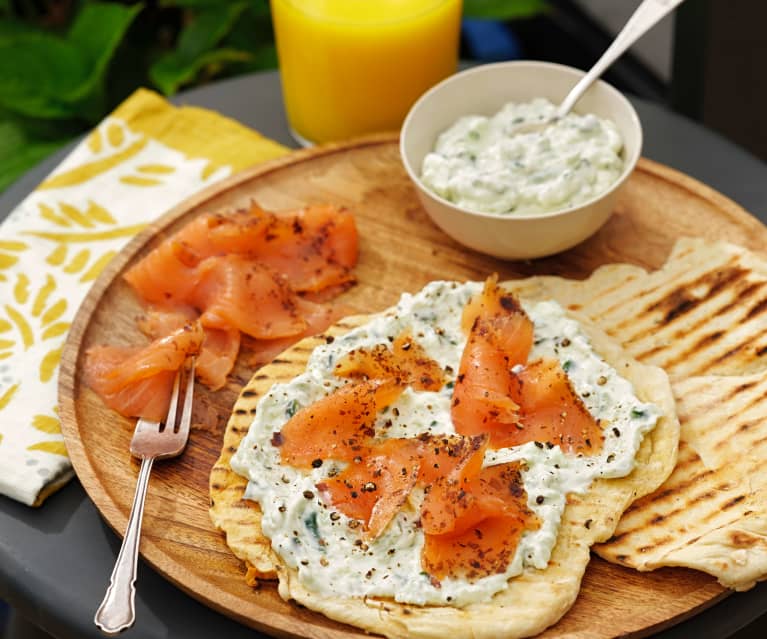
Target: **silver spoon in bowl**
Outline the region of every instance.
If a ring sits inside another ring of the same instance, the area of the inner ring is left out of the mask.
[[[512,129],[511,134],[520,134],[537,132],[565,117],[588,89],[602,74],[612,64],[633,44],[655,25],[659,21],[685,0],[643,0],[609,47],[589,71],[570,91],[551,116],[543,120],[521,123]]]

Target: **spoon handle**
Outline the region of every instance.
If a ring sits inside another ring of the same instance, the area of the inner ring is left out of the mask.
[[[662,18],[677,7],[683,0],[644,0],[639,6],[612,43],[602,56],[590,70],[573,88],[563,101],[557,110],[556,117],[560,118],[565,116],[595,80],[637,40],[642,36]]]

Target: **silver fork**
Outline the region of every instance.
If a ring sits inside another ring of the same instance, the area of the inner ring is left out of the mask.
[[[167,417],[163,423],[142,419],[137,421],[130,447],[131,454],[142,460],[126,532],[110,580],[105,596],[94,617],[94,624],[105,634],[116,634],[132,626],[135,620],[135,586],[139,545],[144,502],[153,460],[177,456],[183,451],[187,443],[191,418],[195,364],[193,358],[187,378],[181,417],[176,426],[176,420],[183,366],[176,376]]]

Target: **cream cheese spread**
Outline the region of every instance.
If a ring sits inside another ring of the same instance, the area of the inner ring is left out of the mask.
[[[485,466],[524,459],[522,474],[529,507],[541,521],[540,529],[525,531],[506,571],[471,581],[447,577],[436,586],[420,566],[424,536],[418,524],[419,490],[377,539],[365,542],[357,523],[323,502],[316,487],[334,468],[341,470],[343,464],[330,461],[309,472],[281,464],[279,449],[272,444],[273,435],[299,409],[310,404],[346,382],[333,376],[334,364],[351,350],[387,343],[407,327],[429,355],[444,368],[448,382],[438,393],[408,389],[377,418],[376,431],[380,437],[413,437],[423,433],[455,433],[449,413],[452,390],[466,340],[459,323],[465,303],[482,289],[482,283],[433,282],[416,295],[404,295],[395,309],[313,351],[304,373],[288,383],[275,385],[260,401],[253,423],[230,464],[234,470],[249,480],[244,497],[258,501],[263,512],[262,529],[283,561],[298,572],[299,580],[307,589],[330,596],[360,597],[369,596],[387,597],[403,603],[462,606],[487,599],[506,587],[508,579],[521,573],[527,567],[545,569],[556,539],[568,492],[584,492],[595,477],[619,477],[631,472],[642,437],[653,428],[660,414],[658,407],[638,400],[631,385],[597,355],[578,325],[554,302],[527,303],[523,306],[534,323],[534,348],[529,361],[541,356],[558,358],[588,409],[604,426],[604,445],[600,455],[581,457],[534,443],[485,453]]]
[[[463,117],[439,136],[434,150],[424,158],[420,180],[433,192],[456,205],[475,211],[500,215],[528,215],[546,213],[584,203],[607,191],[621,175],[624,163],[621,156],[623,141],[614,123],[591,114],[581,115],[572,112],[557,122],[535,133],[514,133],[520,125],[544,120],[553,115],[556,107],[547,100],[540,98],[527,103],[508,103],[493,117],[474,115]]]

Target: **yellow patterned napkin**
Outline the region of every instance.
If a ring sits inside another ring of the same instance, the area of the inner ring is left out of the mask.
[[[286,154],[286,148],[219,114],[194,107],[174,107],[153,92],[138,90],[98,126],[35,191],[14,210],[0,228],[0,493],[29,505],[37,505],[73,476],[56,415],[57,392],[57,366],[68,328],[92,281],[120,248],[146,224],[197,191],[250,165]]]

